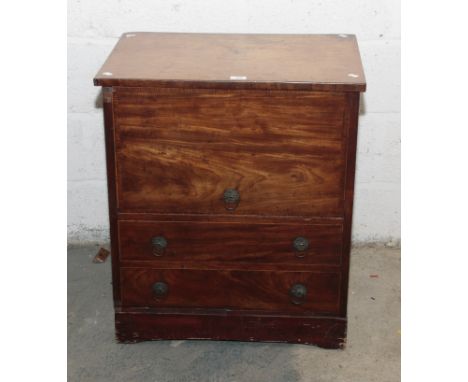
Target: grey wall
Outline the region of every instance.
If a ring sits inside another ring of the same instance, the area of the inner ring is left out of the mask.
[[[399,242],[400,235],[400,1],[380,0],[367,1],[357,0],[318,1],[314,0],[225,1],[151,0],[100,0],[69,0],[68,43],[68,242],[104,241],[108,239],[107,199],[102,110],[95,104],[100,89],[93,87],[92,79],[122,33],[132,31],[205,32],[236,33],[352,33],[357,35],[363,60],[368,89],[363,98],[362,112],[360,117],[353,238],[355,242]]]

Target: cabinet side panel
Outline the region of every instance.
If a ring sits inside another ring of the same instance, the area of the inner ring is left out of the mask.
[[[112,279],[114,303],[116,307],[120,306],[120,273],[118,240],[117,235],[117,206],[116,183],[115,158],[114,129],[113,87],[103,87],[103,102],[105,133],[106,156],[107,176],[108,198],[110,237],[111,245],[112,273]]]
[[[347,94],[347,100],[348,110],[345,116],[345,129],[347,136],[347,150],[345,182],[344,209],[343,251],[342,258],[342,275],[341,308],[341,314],[344,318],[347,313],[348,288],[351,244],[352,219],[353,211],[354,186],[355,176],[356,153],[357,143],[357,132],[358,122],[360,93],[356,92]]]

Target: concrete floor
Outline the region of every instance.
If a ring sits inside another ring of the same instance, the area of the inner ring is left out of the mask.
[[[281,344],[201,341],[172,341],[150,342],[126,345],[116,343],[114,336],[111,286],[110,260],[103,264],[93,264],[92,260],[99,247],[94,246],[70,247],[68,253],[68,367],[69,381],[182,382],[245,382],[293,382],[298,381],[329,382],[394,382],[400,380],[400,251],[395,249],[371,247],[358,248],[353,251],[350,281],[348,343],[346,350],[325,350],[313,346]]]

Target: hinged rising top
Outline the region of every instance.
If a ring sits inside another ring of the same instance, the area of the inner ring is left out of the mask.
[[[347,34],[331,35],[271,35],[249,34],[199,34],[133,32],[124,34],[94,79],[95,85],[104,86],[198,87],[203,88],[268,89],[304,89],[326,91],[365,91],[366,85],[358,47],[355,36]]]

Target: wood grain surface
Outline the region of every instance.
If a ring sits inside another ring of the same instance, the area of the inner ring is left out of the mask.
[[[115,314],[116,337],[119,342],[132,343],[147,340],[171,340],[194,339],[226,340],[282,342],[305,344],[311,344],[330,349],[340,349],[345,348],[347,320],[343,318],[298,316],[254,314],[231,312],[160,312],[139,312],[127,313],[119,312]]]
[[[215,263],[221,263],[226,267],[242,264],[247,264],[251,267],[256,267],[260,264],[296,265],[317,264],[340,265],[343,228],[342,224],[328,224],[254,223],[247,221],[235,223],[214,221],[208,222],[181,221],[177,222],[159,221],[129,221],[121,220],[118,227],[119,233],[119,247],[121,261],[142,260],[154,266],[160,263],[174,262],[188,266],[203,264],[208,267]],[[153,252],[152,237],[163,236],[168,243],[163,254]],[[298,237],[305,237],[309,242],[309,248],[301,252],[293,249],[293,240]]]
[[[353,35],[240,35],[151,33],[125,33],[93,81],[103,89],[114,302],[116,313],[116,335],[120,342],[134,342],[143,340],[196,338],[253,341],[273,341],[312,344],[328,348],[343,348],[346,335],[346,322],[359,98],[366,85],[356,40]],[[309,239],[309,248],[301,258],[291,243],[298,235]],[[240,194],[240,200],[230,211],[222,195],[229,188]],[[168,245],[156,258],[152,238],[163,235]],[[306,297],[298,301],[290,293],[294,284],[307,288]],[[159,282],[168,290],[158,295],[152,287]]]
[[[254,34],[202,34],[130,32],[123,35],[103,66],[96,75],[94,81],[95,85],[112,86],[125,86],[223,88],[305,89],[312,90],[345,91],[364,91],[366,85],[357,43],[355,36],[350,34],[328,35],[276,35]]]
[[[111,251],[112,281],[113,295],[114,305],[116,308],[120,306],[120,270],[117,221],[117,190],[115,154],[115,140],[113,98],[113,88],[103,88],[103,103],[105,134],[106,160],[107,182],[108,199],[109,221],[109,227]]]
[[[122,306],[133,307],[209,308],[272,310],[279,310],[287,312],[314,313],[335,315],[339,314],[340,294],[340,271],[332,272],[244,271],[227,270],[223,271],[207,270],[181,269],[121,268],[121,279]],[[289,293],[292,286],[298,283],[305,285],[307,289],[307,296],[301,304],[294,304]],[[165,282],[169,288],[166,296],[159,298],[153,293],[152,285],[158,282]]]
[[[350,93],[347,98],[347,108],[350,112],[346,114],[345,123],[345,127],[347,131],[346,175],[345,184],[345,202],[343,240],[342,273],[343,280],[341,286],[341,306],[343,314],[346,314],[348,303],[348,291],[351,247],[353,212],[354,190],[356,163],[357,142],[358,132],[358,122],[360,97],[359,93]]]
[[[344,124],[346,100],[346,93],[277,92],[273,91],[217,91],[117,88],[114,97],[114,112],[116,127],[116,150],[118,182],[118,207],[121,212],[197,213],[214,214],[227,213],[222,194],[227,188],[234,188],[239,192],[241,200],[234,214],[273,215],[285,216],[290,215],[343,216],[346,140]]]

